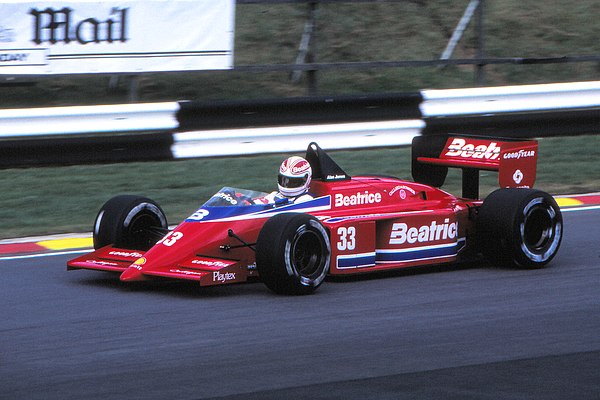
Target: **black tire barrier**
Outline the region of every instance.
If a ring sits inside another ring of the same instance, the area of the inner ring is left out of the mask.
[[[323,97],[312,97],[243,101],[216,102],[212,103],[188,102],[180,102],[180,111],[176,114],[179,122],[179,131],[189,131],[207,129],[219,129],[310,124],[320,124],[356,122],[366,122],[405,119],[421,119],[421,114],[419,106],[423,100],[421,93],[406,93],[402,94],[388,94],[353,96]]]
[[[530,138],[556,136],[567,136],[600,133],[600,108],[581,110],[558,110],[516,113],[506,113],[491,115],[461,116],[424,118],[426,126],[421,135],[429,135],[453,133],[486,136],[496,136],[516,138]]]
[[[0,169],[12,168],[69,165],[146,161],[168,160],[173,159],[171,148],[174,142],[172,134],[167,133],[139,134],[97,136],[69,138],[56,138],[0,141]]]

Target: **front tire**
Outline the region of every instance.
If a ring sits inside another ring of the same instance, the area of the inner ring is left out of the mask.
[[[312,293],[319,287],[324,280],[329,269],[331,252],[328,234],[322,224],[313,216],[307,214],[283,213],[270,218],[264,225],[258,237],[256,247],[256,260],[259,276],[268,288],[279,294],[294,295],[300,295]]]
[[[541,268],[551,261],[558,251],[563,235],[563,228],[561,211],[553,197],[542,191],[532,189],[514,188],[497,189],[487,197],[479,210],[477,228],[482,251],[492,263],[502,266],[512,266],[529,269]]]
[[[168,230],[168,224],[165,214],[158,204],[152,200],[144,197],[132,195],[120,195],[108,200],[101,208],[95,220],[93,234],[94,248],[98,249],[110,245],[120,248],[145,251],[154,245]]]

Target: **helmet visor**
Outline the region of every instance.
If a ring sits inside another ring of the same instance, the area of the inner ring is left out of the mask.
[[[303,186],[307,183],[308,176],[307,174],[302,177],[290,177],[279,174],[278,177],[278,182],[282,187],[289,188],[298,188]]]

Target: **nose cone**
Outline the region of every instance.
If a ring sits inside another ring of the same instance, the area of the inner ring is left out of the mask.
[[[143,257],[137,260],[126,269],[120,276],[120,280],[125,282],[138,281],[146,280],[146,278],[142,272],[142,265],[146,264],[146,259]]]
[[[124,282],[139,281],[145,280],[147,279],[140,270],[137,269],[137,267],[131,266],[125,270],[120,276],[120,280]]]

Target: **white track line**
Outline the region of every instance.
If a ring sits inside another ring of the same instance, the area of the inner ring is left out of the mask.
[[[0,257],[0,261],[7,260],[14,260],[25,259],[38,258],[55,256],[81,254],[86,253],[91,251],[93,249],[84,249],[80,250],[77,250],[57,252],[47,253],[32,254],[26,255],[8,256]]]
[[[600,209],[600,205],[594,205],[592,206],[577,206],[566,208],[562,208],[561,211],[562,212],[583,211],[592,210],[596,210]]]

